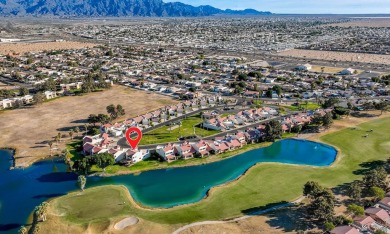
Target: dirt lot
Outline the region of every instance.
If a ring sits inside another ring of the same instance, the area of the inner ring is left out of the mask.
[[[364,19],[348,22],[344,23],[340,23],[328,25],[325,26],[330,26],[349,27],[390,27],[390,19],[384,18],[381,19],[379,18],[376,19],[372,18],[370,19]]]
[[[278,54],[278,55],[295,57],[313,59],[317,59],[333,61],[338,61],[359,62],[368,63],[385,64],[390,65],[390,55],[365,54],[361,53],[354,53],[340,52],[328,51],[306,50],[294,49],[292,50],[284,51]]]
[[[67,135],[69,129],[78,126],[83,126],[89,114],[106,113],[106,106],[110,104],[121,104],[124,108],[126,112],[126,117],[132,117],[146,112],[176,102],[168,97],[155,94],[149,94],[145,92],[133,90],[122,86],[115,86],[107,91],[89,94],[84,96],[64,97],[41,104],[41,105],[26,109],[10,110],[0,112],[0,147],[12,147],[17,148],[16,161],[16,166],[25,166],[40,158],[45,157],[49,155],[49,147],[46,141],[51,140],[60,132]],[[56,144],[53,144],[53,148],[56,148]]]
[[[96,46],[96,44],[88,43],[75,42],[69,41],[66,41],[62,42],[56,42],[34,43],[24,43],[0,44],[0,54],[7,54],[11,53],[16,54],[20,54],[28,52],[37,52],[47,50],[73,49],[90,48]]]
[[[300,230],[311,230],[306,233],[323,233],[314,226],[307,226],[307,224],[304,220],[304,216],[305,212],[299,206],[295,206],[273,211],[268,213],[264,215],[254,216],[249,218],[234,222],[221,224],[205,225],[198,226],[192,227],[180,232],[180,234],[189,234],[193,233],[216,234],[220,233],[229,234],[260,233],[258,234],[267,233],[273,234],[286,233],[296,233]]]

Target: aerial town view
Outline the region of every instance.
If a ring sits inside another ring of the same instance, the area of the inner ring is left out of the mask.
[[[0,234],[124,233],[170,234],[313,233],[347,234],[390,234],[390,0],[331,0],[325,1],[305,0],[222,1],[184,0],[0,0]]]

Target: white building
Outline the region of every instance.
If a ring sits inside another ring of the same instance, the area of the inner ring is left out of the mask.
[[[354,74],[356,70],[351,68],[348,68],[343,70],[339,73],[342,75],[350,75]]]
[[[312,65],[308,64],[303,64],[303,65],[301,64],[297,66],[296,69],[302,71],[308,71],[312,69]]]

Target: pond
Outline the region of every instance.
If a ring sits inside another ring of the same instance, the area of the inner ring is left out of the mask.
[[[274,143],[270,146],[249,151],[233,157],[213,163],[195,166],[147,171],[136,175],[132,174],[108,177],[88,177],[87,187],[91,187],[103,185],[123,185],[127,187],[135,200],[144,206],[150,207],[167,208],[179,205],[197,202],[204,198],[210,188],[236,179],[257,163],[266,162],[271,162],[315,166],[328,166],[333,163],[336,158],[337,152],[333,147],[310,141],[287,139]],[[13,231],[23,225],[34,207],[49,198],[63,195],[78,188],[76,184],[77,176],[66,171],[66,166],[59,160],[47,160],[36,163],[25,169],[8,170],[13,158],[10,151],[0,151],[0,231]]]

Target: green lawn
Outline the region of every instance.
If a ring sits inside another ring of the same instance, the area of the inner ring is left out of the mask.
[[[320,108],[321,108],[321,106],[317,104],[312,102],[308,102],[307,106],[305,103],[300,103],[300,105],[298,106],[286,105],[280,106],[282,107],[290,110],[291,111],[297,111],[306,109],[307,110],[314,110]]]
[[[192,116],[182,120],[182,124],[180,128],[178,127],[172,130],[168,130],[171,128],[169,126],[165,126],[144,134],[140,143],[140,145],[154,144],[171,142],[178,141],[179,136],[190,136],[194,135],[194,126],[200,124],[203,120],[198,116]],[[213,135],[218,133],[220,131],[210,130],[206,130],[195,126],[195,134],[203,137]]]
[[[302,195],[303,185],[310,180],[318,181],[322,186],[333,187],[361,178],[361,170],[371,162],[377,160],[386,160],[390,154],[390,118],[385,118],[360,125],[355,129],[347,129],[324,136],[320,140],[335,146],[341,151],[337,160],[331,167],[319,167],[288,165],[272,163],[265,163],[259,164],[251,169],[240,179],[223,187],[212,190],[211,195],[206,199],[194,204],[167,209],[155,210],[140,209],[133,206],[125,207],[130,214],[158,223],[173,224],[179,224],[205,220],[216,220],[244,215],[248,210],[263,208],[270,205],[293,200]],[[74,212],[66,214],[65,218],[78,223],[93,219],[101,219],[93,212],[101,213],[100,209],[107,210],[118,201],[113,198],[111,203],[104,202],[102,206],[96,202],[84,212],[84,206],[79,204],[85,201],[79,199],[73,200],[74,195],[70,194],[55,200],[60,203],[59,207],[66,206]],[[87,193],[94,193],[91,197],[99,201],[100,194],[88,189]],[[369,129],[373,129],[367,138],[363,137]],[[85,212],[80,218],[74,214]]]
[[[89,189],[82,192],[75,192],[57,199],[53,202],[53,206],[60,212],[65,212],[69,221],[80,223],[99,222],[107,221],[112,217],[128,214],[131,210],[130,202],[128,202],[126,191],[116,186],[105,186],[103,187],[98,187]]]

